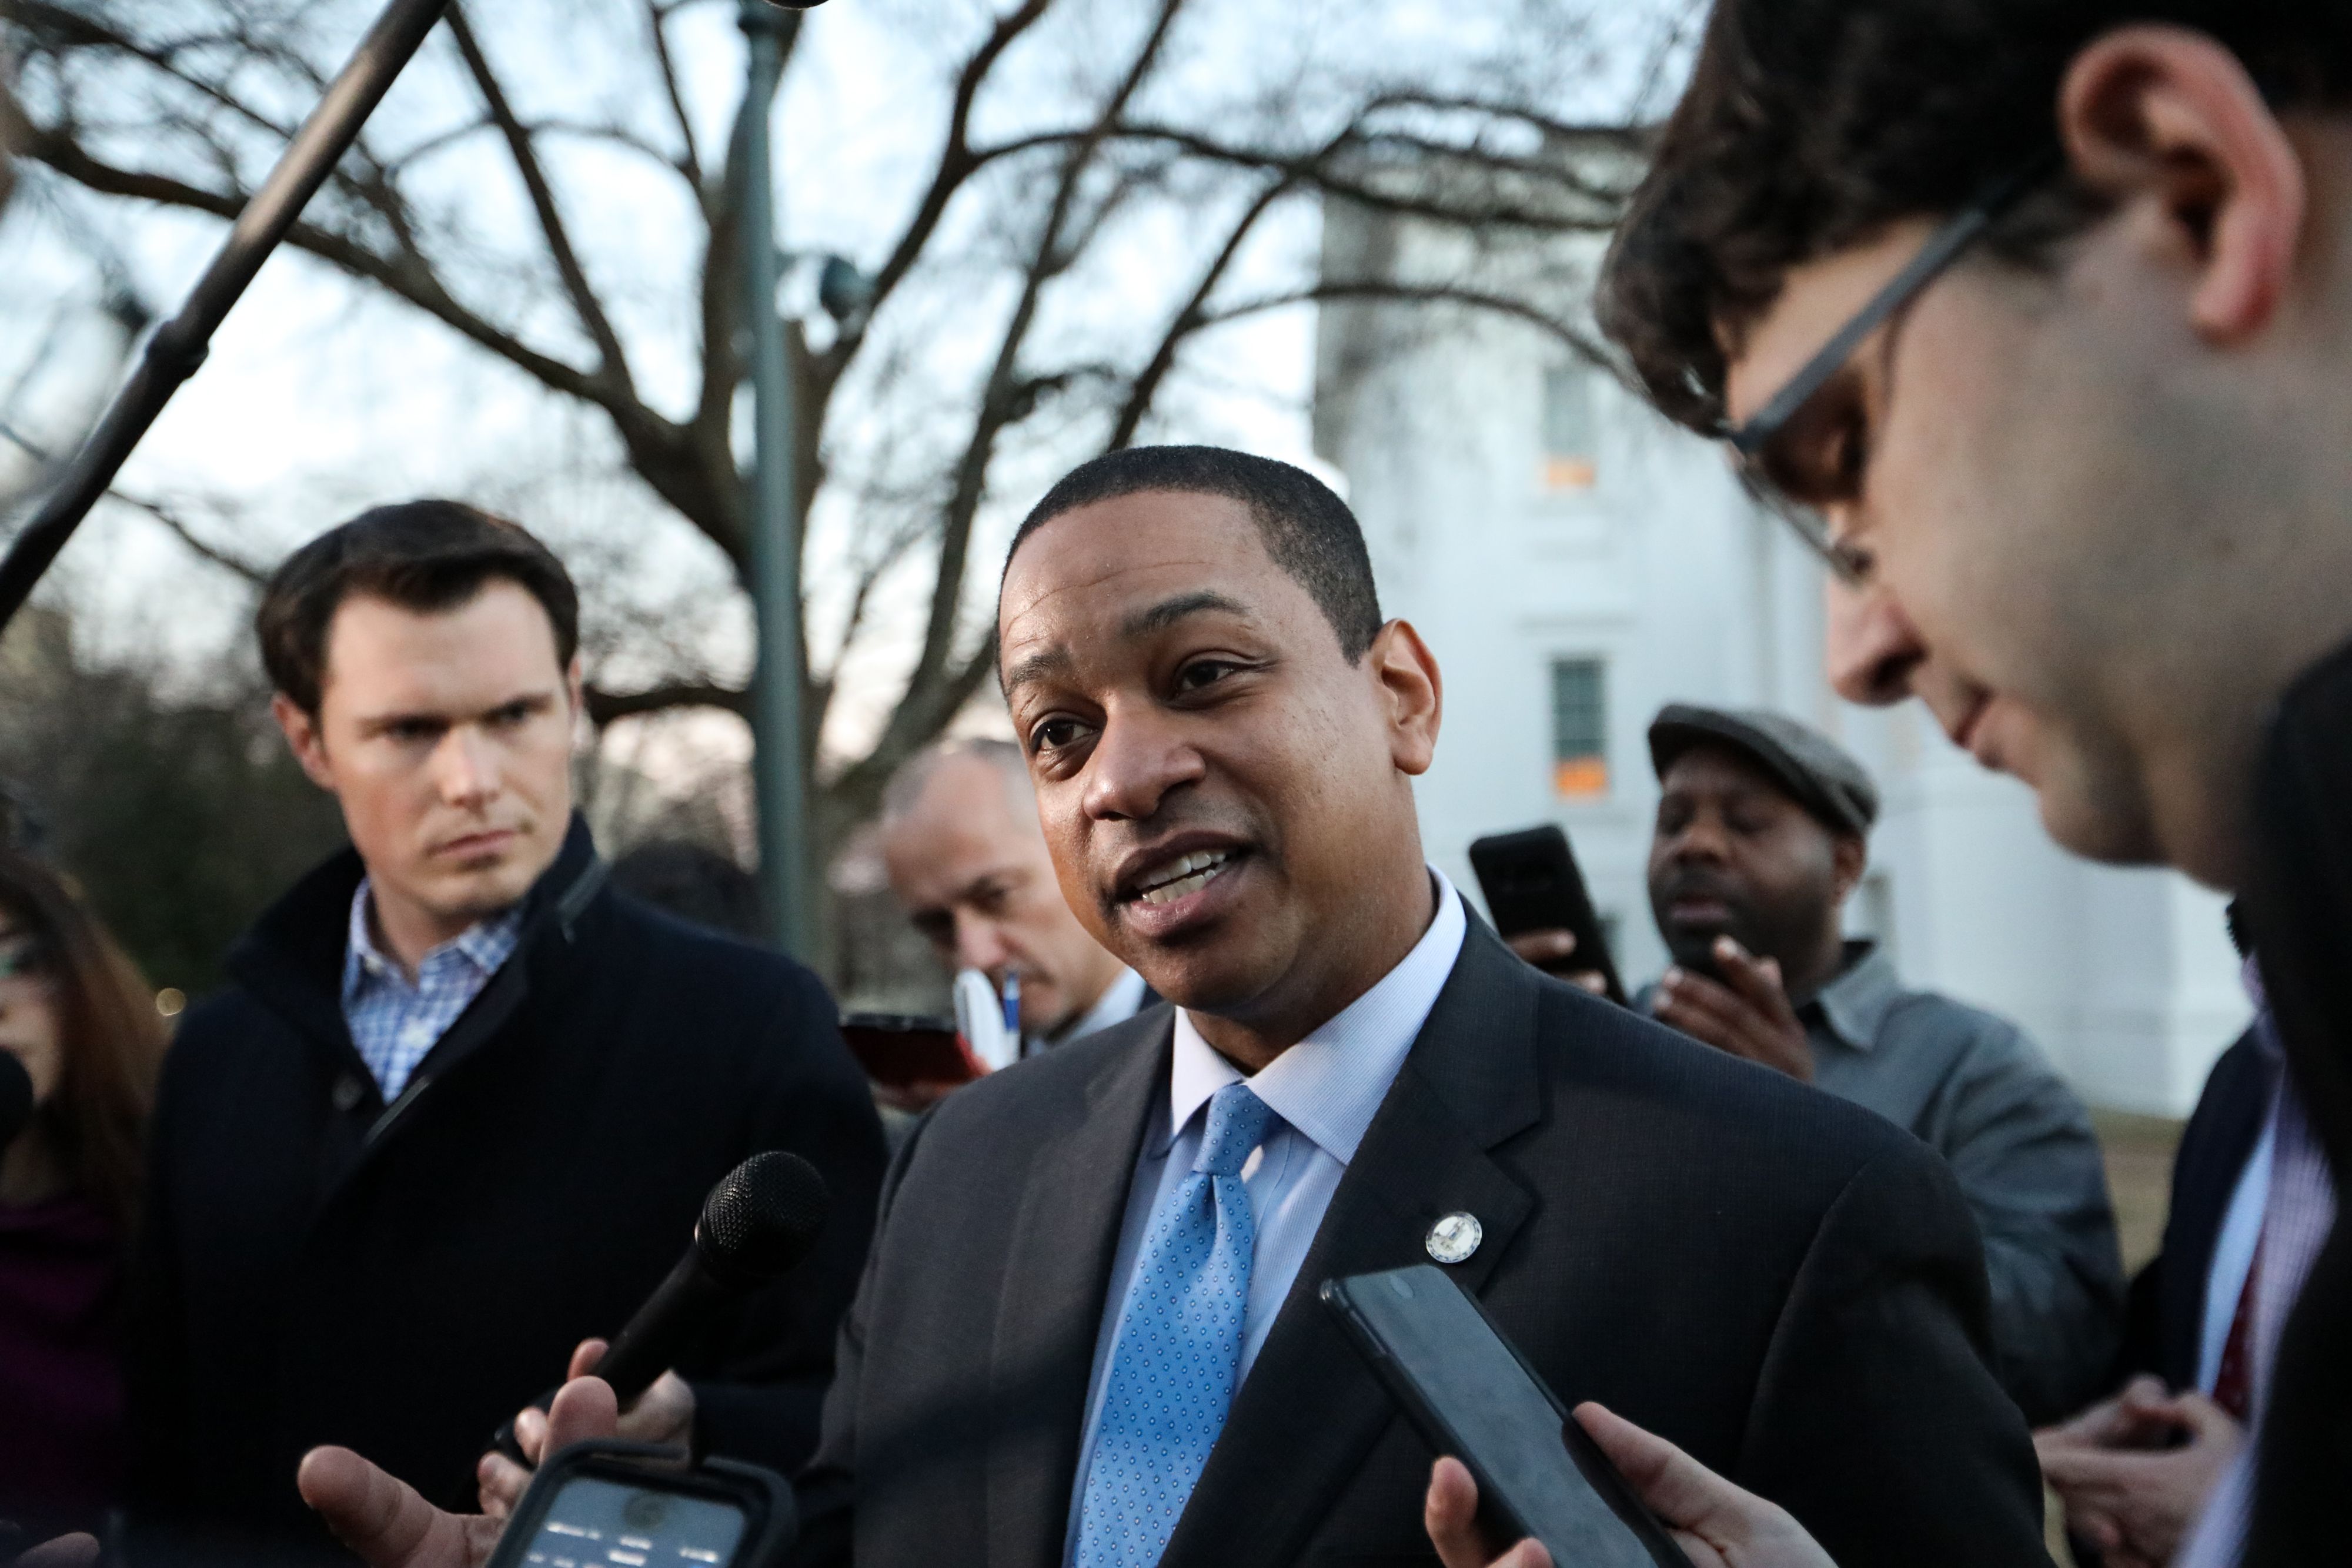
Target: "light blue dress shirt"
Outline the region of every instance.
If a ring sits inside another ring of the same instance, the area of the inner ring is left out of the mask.
[[[1441,873],[1431,867],[1436,911],[1429,928],[1404,958],[1360,998],[1253,1076],[1244,1073],[1208,1045],[1182,1009],[1175,1018],[1171,1093],[1164,1107],[1156,1107],[1139,1149],[1098,1329],[1066,1542],[1066,1563],[1075,1551],[1077,1513],[1095,1451],[1109,1359],[1138,1253],[1151,1213],[1191,1172],[1200,1147],[1208,1101],[1226,1084],[1246,1081],[1277,1119],[1243,1173],[1255,1229],[1236,1392],[1246,1378],[1313,1243],[1330,1199],[1459,956],[1467,922],[1460,897]]]
[[[2235,1183],[2216,1243],[2206,1288],[2200,1327],[2198,1389],[2210,1396],[2215,1389],[2242,1294],[2252,1270],[2264,1223],[2276,1141],[2276,1110],[2267,1114],[2258,1141]],[[2280,1087],[2274,1081],[2272,1094],[2274,1103]]]
[[[413,982],[396,960],[383,954],[373,941],[369,920],[370,880],[362,878],[351,906],[341,997],[342,1009],[353,1043],[388,1104],[397,1098],[418,1065],[518,948],[522,920],[521,905],[482,921],[425,954]]]

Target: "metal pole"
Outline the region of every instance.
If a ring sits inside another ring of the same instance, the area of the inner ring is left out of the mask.
[[[794,408],[784,329],[777,298],[779,276],[771,113],[782,70],[784,40],[800,18],[759,0],[742,0],[740,20],[750,51],[742,223],[754,401],[755,464],[751,493],[752,584],[758,645],[753,698],[754,771],[761,878],[776,940],[785,951],[806,957],[810,940],[801,699],[800,538],[796,503]]]
[[[178,389],[203,364],[213,335],[330,173],[448,5],[450,0],[392,0],[238,218],[225,243],[179,312],[150,338],[142,358],[38,509],[0,560],[0,631],[7,624]]]

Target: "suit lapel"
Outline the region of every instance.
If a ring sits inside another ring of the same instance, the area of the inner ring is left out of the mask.
[[[1486,1152],[1541,1118],[1541,1102],[1535,1051],[1536,987],[1516,959],[1474,917],[1461,956],[1341,1182],[1275,1325],[1234,1401],[1227,1424],[1170,1544],[1163,1568],[1217,1568],[1292,1563],[1395,1414],[1393,1405],[1317,1299],[1326,1279],[1427,1261],[1426,1235],[1441,1216],[1465,1211],[1479,1220],[1484,1235],[1475,1253],[1449,1270],[1465,1288],[1477,1293],[1535,1207],[1535,1197]]]
[[[1041,1147],[1027,1169],[1004,1269],[991,1359],[990,1438],[987,1459],[989,1562],[1002,1568],[1029,1568],[1062,1561],[1094,1350],[1137,1155],[1155,1103],[1167,1098],[1173,1014],[1160,1012],[1103,1032],[1103,1065],[1056,1122],[1038,1129]]]

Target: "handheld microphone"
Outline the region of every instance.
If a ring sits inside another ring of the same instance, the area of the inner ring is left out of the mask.
[[[0,1152],[4,1152],[29,1122],[34,1107],[35,1093],[28,1071],[14,1052],[0,1050]]]
[[[614,1337],[591,1374],[609,1383],[623,1406],[637,1397],[673,1364],[678,1351],[706,1327],[719,1308],[780,1277],[805,1258],[823,1228],[831,1201],[824,1179],[809,1162],[789,1152],[771,1151],[751,1156],[715,1185],[707,1197],[690,1244],[679,1262]],[[493,1447],[511,1459],[527,1464],[509,1421],[493,1438]],[[547,1408],[551,1394],[536,1406]]]

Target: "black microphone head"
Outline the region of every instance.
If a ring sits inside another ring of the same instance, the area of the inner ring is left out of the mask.
[[[0,1049],[0,1151],[5,1151],[29,1121],[34,1106],[34,1090],[28,1071],[14,1052]]]
[[[825,1222],[831,1197],[822,1176],[807,1160],[788,1152],[771,1151],[750,1157],[710,1190],[696,1229],[696,1246],[712,1274],[739,1288],[750,1288],[775,1278],[797,1264],[807,1254]]]

